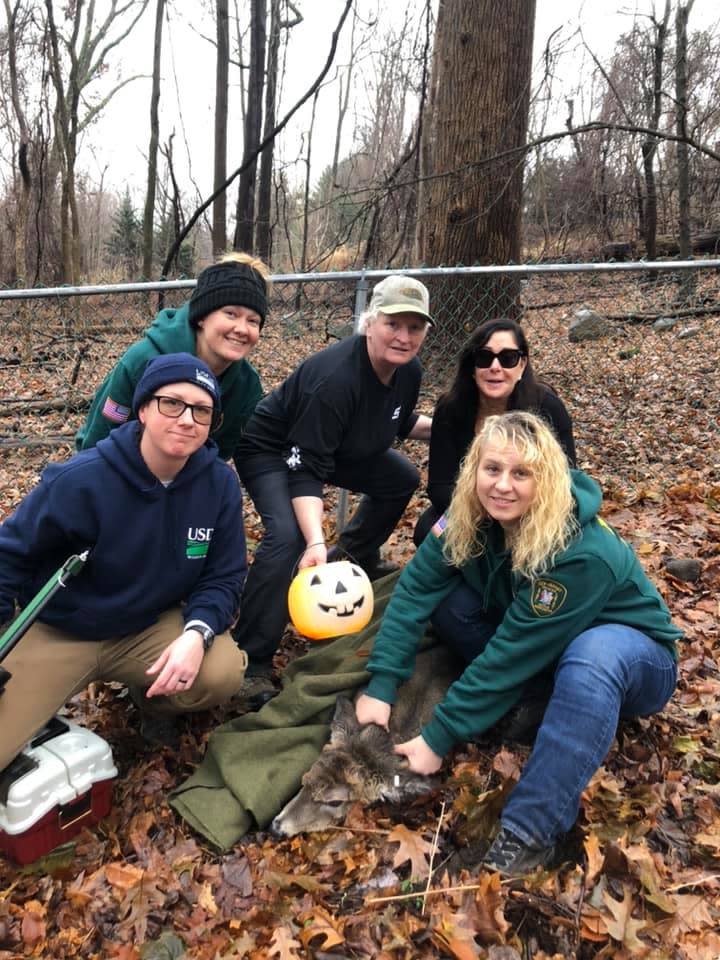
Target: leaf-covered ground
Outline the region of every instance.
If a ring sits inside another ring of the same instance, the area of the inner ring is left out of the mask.
[[[140,739],[136,712],[122,689],[99,684],[74,700],[70,713],[110,741],[119,770],[110,817],[37,865],[21,870],[0,857],[0,957],[169,958],[422,958],[636,957],[716,960],[720,953],[720,649],[718,634],[720,583],[719,347],[715,320],[704,320],[695,336],[655,335],[646,324],[624,324],[610,337],[591,344],[568,344],[563,309],[537,309],[530,335],[540,368],[555,385],[574,413],[580,463],[604,485],[604,516],[633,544],[688,637],[682,647],[681,682],[671,704],[657,717],[622,724],[612,751],[584,794],[578,826],[566,843],[567,863],[557,871],[511,882],[462,864],[455,851],[480,846],[495,822],[503,797],[523,766],[528,748],[488,741],[459,749],[448,758],[442,790],[408,808],[355,808],[340,829],[280,842],[265,833],[251,834],[229,854],[218,856],[167,807],[167,793],[197,766],[212,727],[234,711],[232,707],[188,720],[180,751],[146,752]],[[0,463],[0,517],[30,488],[47,458],[70,455],[70,448],[8,447]],[[53,397],[53,385],[30,364],[10,367],[3,391],[21,398]],[[29,413],[14,429],[31,435],[66,433],[78,420],[54,413],[31,421]],[[387,549],[400,562],[410,557],[412,525],[424,502],[417,496]],[[263,347],[296,363],[309,344],[269,334]],[[703,571],[697,582],[678,580],[664,566],[669,558],[697,558]],[[303,641],[289,631],[277,665],[303,651]],[[247,520],[250,544],[260,536],[257,520],[249,510]],[[423,465],[427,450],[414,443],[409,453]],[[99,376],[109,362],[97,355]]]

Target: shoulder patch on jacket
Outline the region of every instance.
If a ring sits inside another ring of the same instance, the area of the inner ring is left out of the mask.
[[[131,408],[118,403],[108,396],[105,401],[102,410],[102,415],[107,419],[115,423],[120,424],[124,423],[129,419],[131,412]]]
[[[555,581],[543,578],[535,581],[531,598],[531,606],[536,615],[540,617],[550,616],[559,610],[564,604],[567,597],[567,589],[561,584]]]
[[[447,525],[447,518],[445,514],[440,516],[440,517],[431,528],[431,532],[437,537],[440,537],[443,533]]]

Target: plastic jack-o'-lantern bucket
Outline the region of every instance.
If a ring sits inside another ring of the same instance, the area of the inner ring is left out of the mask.
[[[326,563],[300,570],[290,585],[288,596],[289,613],[294,626],[304,636],[313,640],[321,640],[359,631],[365,627],[372,616],[374,601],[372,586],[366,573],[356,564],[344,560]]]

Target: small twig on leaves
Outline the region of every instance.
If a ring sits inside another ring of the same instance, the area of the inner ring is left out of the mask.
[[[433,895],[478,890],[483,889],[483,885],[474,884],[472,885],[461,885],[431,889],[426,891],[422,894],[423,898]],[[383,897],[370,898],[364,902],[368,905],[378,903],[416,899],[420,896],[419,890],[412,893]],[[500,881],[501,885],[510,884],[518,879],[510,877]]]
[[[433,868],[435,855],[437,851],[439,834],[442,824],[445,812],[445,800],[443,800],[440,814],[436,830],[434,835],[433,840],[429,863],[429,871],[426,888],[423,898],[422,913],[424,913],[426,908],[426,901],[433,877]]]
[[[343,826],[329,826],[323,829],[334,831],[348,832],[362,834],[371,834],[388,835],[391,831],[389,830],[373,828],[359,828]]]
[[[711,881],[720,879],[720,873],[699,878],[696,880],[689,880],[672,886],[667,888],[664,893],[668,894],[685,888],[689,888],[702,885]]]

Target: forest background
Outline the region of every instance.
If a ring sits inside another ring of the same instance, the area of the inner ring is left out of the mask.
[[[404,2],[384,5],[368,0],[309,3],[268,0],[184,4],[155,0],[58,3],[3,0],[6,23],[0,25],[0,282],[24,286],[191,275],[227,247],[253,249],[281,272],[412,264],[501,263],[524,260],[668,254],[691,250],[690,234],[704,250],[712,250],[717,223],[720,96],[720,44],[713,3],[564,4],[515,0],[509,3],[442,3]]]

